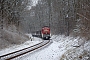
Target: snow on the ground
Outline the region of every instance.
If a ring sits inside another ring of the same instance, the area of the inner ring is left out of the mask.
[[[33,54],[29,54],[24,57],[19,58],[18,60],[58,60],[59,58],[57,57],[62,55],[60,54],[62,54],[66,51],[64,50],[65,48],[60,49],[58,46],[60,45],[60,44],[54,41],[51,45],[46,48],[42,49],[44,50],[39,51],[34,54],[33,52]],[[59,54],[59,52],[60,52],[60,53]]]
[[[39,38],[37,38],[31,37],[31,35],[32,34],[28,34],[26,35],[30,35],[28,36],[32,38],[29,40],[24,43],[20,45],[15,45],[12,47],[10,47],[0,50],[0,56],[5,54],[19,50],[24,48],[32,46],[38,43],[42,42],[43,41]],[[32,42],[31,40],[32,39]]]
[[[60,36],[62,35],[58,36],[59,35],[55,36],[52,37],[53,43],[47,47],[32,54],[28,54],[16,60],[85,60],[89,58],[88,55],[89,54],[83,55],[84,53],[85,52],[82,47],[84,46],[79,45],[79,44],[77,40],[81,39],[79,37],[75,38],[71,37],[65,37],[64,35]],[[86,50],[90,51],[89,46],[90,48],[90,43],[89,45],[90,42],[89,42],[85,44],[86,48],[85,46]],[[81,54],[82,52],[83,54]],[[82,42],[81,43],[82,45]]]
[[[31,60],[29,59],[36,60],[59,60],[60,59],[60,55],[61,57],[63,53],[64,54],[67,50],[66,46],[68,43],[64,40],[63,40],[60,42],[58,42],[54,41],[60,38],[60,39],[64,39],[59,36],[53,36],[55,37],[51,38],[53,41],[53,43],[51,45],[44,49],[34,54],[30,54],[29,56],[29,54],[24,57],[22,57],[19,59],[17,60]],[[68,49],[70,49],[69,47]]]
[[[53,40],[53,43],[46,47],[33,53],[29,53],[25,55],[24,56],[17,59],[15,60],[88,60],[86,59],[90,58],[90,41],[86,41],[83,39],[80,39],[79,37],[75,38],[68,36],[70,37],[67,37],[63,35],[54,35],[54,37],[53,35],[51,39]],[[28,45],[30,43],[25,44],[25,43],[20,46],[23,47],[24,45]],[[14,47],[9,48],[12,50],[13,48]],[[82,40],[83,40],[85,41],[83,42]],[[38,38],[33,38],[36,39]],[[33,42],[34,44],[34,41]]]

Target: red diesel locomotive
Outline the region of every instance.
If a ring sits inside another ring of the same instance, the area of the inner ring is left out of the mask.
[[[44,39],[48,39],[46,40],[50,39],[50,34],[51,36],[50,32],[50,28],[46,26],[42,28],[41,33],[41,37]]]

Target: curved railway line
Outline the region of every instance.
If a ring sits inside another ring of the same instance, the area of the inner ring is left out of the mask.
[[[32,46],[26,48],[13,52],[0,56],[0,60],[11,60],[18,57],[30,52],[34,51],[40,48],[49,44],[51,40],[45,40],[41,42]]]

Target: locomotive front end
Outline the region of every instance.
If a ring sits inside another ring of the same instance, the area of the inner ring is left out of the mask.
[[[49,40],[50,38],[50,28],[48,27],[43,27],[41,31],[42,38],[45,40]]]

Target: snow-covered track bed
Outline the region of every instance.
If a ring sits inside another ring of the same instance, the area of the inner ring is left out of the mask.
[[[40,48],[49,44],[50,42],[50,40],[45,40],[37,44],[23,49],[10,53],[0,56],[0,60],[11,60],[16,58],[25,54],[36,50]]]

